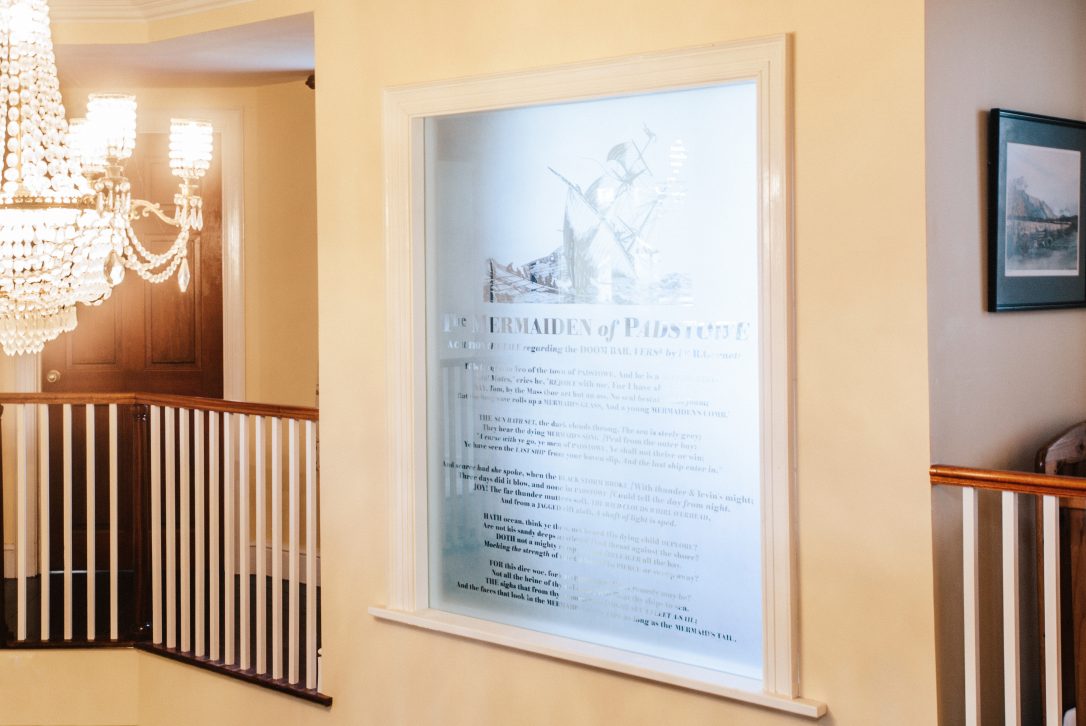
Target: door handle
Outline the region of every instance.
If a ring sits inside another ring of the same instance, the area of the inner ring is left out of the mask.
[[[54,369],[49,371],[46,375],[46,381],[49,383],[55,383],[61,378],[61,374],[58,370]]]

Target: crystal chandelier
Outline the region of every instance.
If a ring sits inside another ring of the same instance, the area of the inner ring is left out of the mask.
[[[136,108],[135,97],[109,94],[92,95],[88,101],[86,118],[67,122],[61,98],[45,0],[0,0],[0,122],[3,126],[2,177],[0,184],[0,344],[8,355],[40,352],[45,343],[76,327],[76,304],[101,305],[129,269],[155,284],[176,274],[183,293],[191,280],[187,259],[189,237],[202,228],[202,203],[197,184],[211,165],[212,129],[209,123],[176,119],[171,123],[170,162],[172,173],[181,180],[172,217],[158,205],[133,198],[123,167],[135,146]],[[130,222],[151,215],[180,230],[174,242],[166,251],[156,254],[146,249],[135,235]]]

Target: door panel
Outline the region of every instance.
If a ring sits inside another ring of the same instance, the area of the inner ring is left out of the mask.
[[[79,320],[83,330],[81,335],[73,337],[71,341],[71,363],[76,366],[108,366],[115,369],[120,365],[119,344],[122,332],[121,325],[120,307],[115,304],[104,304],[96,307],[85,307],[79,313]]]
[[[161,365],[174,366],[183,366],[188,370],[197,370],[200,362],[201,332],[197,325],[199,312],[197,296],[181,292],[176,284],[145,285],[146,307],[149,312],[145,322],[147,364],[152,370]],[[198,245],[194,245],[194,253],[199,253]],[[199,285],[199,279],[194,279],[192,285]]]
[[[218,156],[200,186],[204,204],[205,229],[190,240],[188,260],[192,279],[187,293],[180,292],[175,275],[161,284],[150,284],[130,270],[105,303],[95,307],[78,306],[78,328],[48,344],[42,354],[42,375],[55,371],[59,376],[55,383],[43,378],[43,392],[151,392],[214,397],[222,397],[222,293],[221,174]],[[136,198],[172,202],[177,180],[170,174],[167,134],[140,134],[135,153],[126,168]],[[143,218],[132,223],[145,248],[156,253],[164,252],[175,239],[174,229],[154,218]],[[164,209],[172,211],[172,204],[163,204]]]

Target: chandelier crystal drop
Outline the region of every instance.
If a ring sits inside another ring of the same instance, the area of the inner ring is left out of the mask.
[[[203,212],[197,184],[208,170],[212,156],[212,128],[208,123],[175,119],[171,127],[170,156],[171,172],[181,180],[171,216],[157,204],[132,198],[130,181],[124,176],[123,162],[133,153],[136,136],[136,98],[117,94],[94,94],[88,100],[86,118],[67,122],[60,92],[46,0],[0,0],[0,118],[3,146],[0,170],[0,344],[8,355],[39,352],[47,342],[76,327],[76,304],[101,305],[129,268],[148,281],[161,283],[178,271],[178,282],[184,292],[190,280],[187,258],[189,240],[203,228]],[[130,225],[135,219],[153,216],[179,230],[174,243],[164,252],[154,253],[143,246]]]

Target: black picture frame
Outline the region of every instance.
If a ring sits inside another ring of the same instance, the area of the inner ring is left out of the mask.
[[[1086,122],[994,108],[989,112],[988,163],[988,308],[990,312],[1086,307],[1086,249],[1079,221],[1086,204]]]

